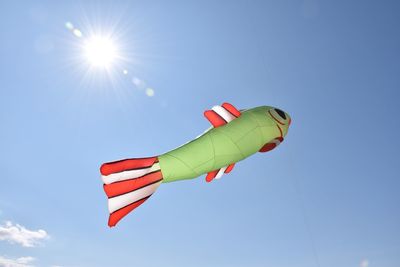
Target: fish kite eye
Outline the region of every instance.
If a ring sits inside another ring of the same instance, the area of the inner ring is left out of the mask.
[[[284,112],[282,110],[275,108],[275,110],[280,117],[285,120],[286,120],[286,116]]]
[[[281,125],[289,124],[290,122],[290,121],[286,113],[283,111],[277,108],[270,108],[267,112],[269,115],[271,117],[278,123]]]

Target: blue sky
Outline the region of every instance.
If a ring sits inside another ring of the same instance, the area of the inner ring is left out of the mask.
[[[399,132],[400,40],[400,4],[396,1],[325,1],[307,0],[300,1],[119,1],[1,1],[0,9],[0,266],[124,267],[129,266],[227,266],[332,267],[336,266],[387,267],[400,266]],[[202,177],[188,181],[165,184],[146,202],[112,229],[107,228],[107,208],[98,169],[101,163],[115,159],[158,155],[191,139],[210,126],[203,116],[203,111],[226,100],[241,109],[263,105],[280,107],[291,115],[293,122],[286,140],[273,152],[257,155],[237,164],[232,173],[208,185]],[[85,70],[85,59],[78,47],[82,41],[64,27],[68,21],[80,28],[85,38],[91,28],[99,27],[116,32],[126,60],[114,66],[112,76],[101,70]],[[145,86],[152,88],[156,94],[150,98],[144,91]],[[146,84],[143,88],[132,83],[134,77]]]

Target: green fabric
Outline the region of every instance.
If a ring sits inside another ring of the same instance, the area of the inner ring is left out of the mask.
[[[259,151],[262,146],[281,135],[274,119],[271,118],[267,111],[271,108],[265,106],[243,111],[240,117],[223,126],[211,129],[199,137],[184,145],[159,156],[159,161],[162,173],[164,178],[163,182],[169,182],[179,180],[195,178],[201,175],[221,168],[240,161],[253,154]],[[284,135],[288,132],[285,124],[282,128]]]

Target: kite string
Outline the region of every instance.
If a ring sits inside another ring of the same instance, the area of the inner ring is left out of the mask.
[[[321,267],[320,262],[318,255],[317,248],[316,250],[315,240],[311,230],[309,220],[304,204],[304,200],[300,189],[297,184],[294,177],[290,176],[291,181],[295,192],[298,204],[302,213],[303,219],[311,246],[312,250],[312,253],[314,257],[315,264],[317,267]],[[260,58],[265,75],[268,73],[268,66],[266,60],[266,56],[263,52],[261,42],[259,38],[254,42],[257,46],[257,50],[259,51]],[[257,23],[257,18],[254,14],[250,14],[253,18],[253,25],[249,25],[253,33],[258,31],[255,31]]]
[[[315,264],[317,267],[321,267],[320,262],[318,255],[314,237],[312,233],[307,212],[304,205],[304,199],[302,194],[301,193],[295,178],[291,175],[290,178],[291,182],[292,182],[296,197],[298,201],[296,201],[300,207],[304,223],[308,237],[310,241],[311,246],[313,255],[314,256]]]

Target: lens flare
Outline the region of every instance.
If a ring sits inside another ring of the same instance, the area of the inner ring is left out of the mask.
[[[111,38],[102,36],[92,36],[85,41],[84,48],[84,54],[87,60],[91,65],[95,67],[108,68],[114,63],[118,56],[117,48],[115,44]]]

